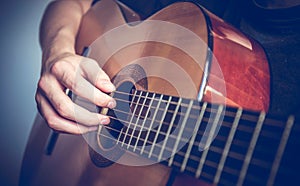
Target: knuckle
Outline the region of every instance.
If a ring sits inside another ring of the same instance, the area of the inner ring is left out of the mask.
[[[59,114],[63,117],[67,117],[65,118],[69,117],[69,110],[65,103],[61,102],[60,102],[56,104],[56,109]]]
[[[66,71],[65,70],[62,74],[62,77],[61,78],[65,85],[66,84],[69,88],[74,89],[76,88],[76,82],[74,78],[75,77],[73,77]]]
[[[55,74],[59,74],[60,73],[62,68],[63,68],[63,63],[60,61],[56,61],[58,62],[53,63],[50,68],[50,73]]]
[[[99,66],[98,65],[97,61],[91,58],[89,58],[85,57],[83,61],[85,62],[81,64],[84,65],[84,64],[93,65],[91,66],[95,68]]]
[[[41,76],[41,77],[38,82],[38,88],[42,89],[40,90],[45,90],[45,89],[47,86],[47,81],[45,76]]]
[[[49,116],[48,116],[46,120],[49,127],[56,130],[60,127],[58,126],[59,124],[57,117],[53,115]]]
[[[83,91],[81,85],[82,87],[81,83],[80,83],[76,80],[74,79],[76,78],[73,78],[69,77],[68,80],[68,82],[72,90],[77,93],[81,91]]]

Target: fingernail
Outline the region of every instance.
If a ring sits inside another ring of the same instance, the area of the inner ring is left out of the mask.
[[[116,103],[113,99],[113,101],[110,101],[107,105],[108,108],[112,109],[116,107]]]
[[[103,118],[100,120],[100,124],[109,124],[109,119],[107,118]]]

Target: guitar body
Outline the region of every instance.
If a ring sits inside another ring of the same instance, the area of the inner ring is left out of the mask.
[[[194,4],[186,2],[176,3],[161,10],[146,20],[140,21],[138,15],[123,5],[109,0],[104,0],[95,4],[84,17],[78,35],[76,49],[78,53],[82,53],[85,47],[90,46],[90,51],[88,57],[94,58],[110,77],[116,86],[121,86],[125,81],[133,84],[136,90],[140,90],[215,103],[241,107],[252,110],[267,110],[269,105],[269,73],[267,60],[264,52],[260,45],[251,39],[202,8]],[[137,166],[124,165],[116,163],[104,168],[97,167],[91,159],[88,149],[88,144],[82,136],[60,134],[50,155],[46,155],[45,150],[49,144],[49,136],[51,132],[42,118],[38,115],[34,124],[28,143],[24,157],[20,180],[20,185],[158,185],[166,185],[172,169],[160,164]],[[185,175],[179,175],[175,180],[174,185],[189,184],[197,184],[202,185],[206,183]],[[136,158],[128,152],[120,158]],[[118,35],[119,31],[123,35]],[[130,42],[131,38],[135,42]],[[130,24],[126,23],[135,21]],[[123,42],[122,38],[126,38]]]

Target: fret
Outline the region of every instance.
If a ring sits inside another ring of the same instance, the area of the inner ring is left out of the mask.
[[[153,152],[158,136],[160,133],[161,128],[163,124],[163,122],[167,112],[168,112],[168,108],[172,98],[172,96],[169,96],[169,98],[167,102],[167,104],[165,108],[165,110],[162,116],[162,120],[161,118],[160,123],[157,130],[155,137],[150,150],[148,157],[149,159],[151,156],[151,155]]]
[[[213,181],[214,184],[218,184],[220,179],[221,174],[223,170],[225,162],[229,152],[230,147],[232,143],[233,138],[237,129],[238,124],[241,117],[242,111],[242,110],[243,109],[239,108],[236,113],[236,115],[231,129],[225,146],[223,151],[221,159],[218,166],[216,174]]]
[[[124,127],[123,127],[120,132],[117,140],[116,141],[116,145],[118,145],[121,139],[121,137],[124,132]]]
[[[278,118],[267,118],[265,112],[259,113],[230,107],[226,109],[226,114],[224,120],[222,120],[223,113],[225,106],[214,105],[211,107],[210,103],[201,102],[158,94],[154,94],[146,91],[142,92],[137,91],[131,94],[138,107],[124,99],[126,107],[130,104],[133,112],[132,116],[129,115],[127,110],[115,110],[115,112],[123,112],[125,124],[129,121],[128,128],[122,127],[120,135],[116,131],[115,136],[119,135],[117,142],[124,144],[127,149],[152,159],[157,158],[158,162],[164,160],[163,164],[174,167],[179,171],[191,174],[198,178],[204,179],[214,184],[223,184],[230,183],[239,185],[243,185],[247,183],[272,185],[291,177],[288,173],[284,172],[286,167],[292,165],[286,164],[286,158],[290,158],[289,143],[294,136],[293,131],[296,126],[294,123],[295,118],[291,116],[285,121],[278,121]],[[186,145],[177,152],[182,143]],[[200,107],[194,103],[202,104]],[[221,119],[223,123],[220,128]],[[273,126],[273,119],[276,123]],[[172,132],[175,127],[175,133]],[[199,150],[195,149],[199,146]]]
[[[174,123],[179,109],[182,101],[182,98],[179,98],[177,105],[174,112],[173,111],[173,115],[171,121],[169,125],[168,130],[166,134],[166,136],[161,149],[160,153],[158,157],[158,162],[160,162],[162,158],[163,153],[166,146],[166,144],[169,138],[171,131],[172,128]]]
[[[185,114],[185,116],[182,122],[182,124],[179,131],[175,144],[173,148],[171,156],[169,160],[169,166],[171,166],[172,162],[173,162],[176,151],[178,147],[179,143],[180,140],[185,126],[188,118],[189,116],[190,111],[193,104],[193,100],[190,100],[188,108]]]
[[[140,96],[142,93],[142,91],[141,91],[139,97],[138,95],[138,99],[133,110],[132,115],[128,124],[127,129],[124,135],[124,136],[121,146],[123,147],[127,136],[129,131],[130,126],[134,117],[136,110],[138,106],[139,101],[141,96]],[[132,101],[130,105],[130,110],[134,102],[136,94],[137,91],[135,91],[133,96]],[[132,138],[132,135],[131,136]]]
[[[156,108],[152,117],[152,118],[149,128],[147,132],[147,134],[145,139],[141,150],[140,153],[141,154],[143,153],[145,146],[150,134],[150,131],[152,127],[156,117],[158,111],[163,97],[163,94],[161,94]]]
[[[185,154],[185,155],[182,165],[180,169],[181,172],[183,172],[187,164],[192,148],[194,144],[194,142],[198,133],[197,133],[200,127],[200,125],[202,121],[207,105],[207,102],[204,102],[201,108],[201,111],[197,120],[196,125],[194,129],[193,134],[189,143],[189,145],[186,153]]]
[[[140,117],[141,115],[146,102],[148,94],[150,93],[148,92],[147,91],[143,101],[142,105],[140,109],[135,123],[133,129],[132,134],[129,141],[127,145],[127,149],[129,149],[132,139],[134,135],[134,131],[135,131],[137,126],[140,119]],[[138,105],[140,98],[141,96],[142,98],[142,95],[143,91],[141,91],[139,99],[137,103],[137,105]],[[138,139],[137,140],[138,142]]]
[[[287,121],[286,124],[285,128],[282,135],[280,143],[278,147],[278,149],[275,157],[274,162],[272,166],[271,171],[267,184],[267,186],[272,186],[274,183],[278,169],[279,169],[280,162],[288,140],[290,135],[291,130],[295,120],[294,116],[290,116]]]
[[[219,105],[218,108],[217,114],[212,125],[212,126],[211,130],[208,135],[208,139],[205,142],[202,155],[197,169],[196,172],[195,177],[198,178],[199,178],[202,171],[203,166],[207,155],[208,153],[208,148],[206,151],[205,149],[208,144],[210,144],[213,137],[219,121],[224,107],[223,105]],[[206,130],[203,136],[206,136]],[[201,139],[200,143],[200,145],[202,141]],[[209,123],[208,124],[209,126]]]
[[[137,145],[141,136],[144,126],[145,126],[146,118],[145,118],[142,123],[141,127],[140,128],[139,134],[138,134],[136,142],[133,149],[133,151],[134,153],[137,147]],[[155,95],[153,92],[151,99],[150,97],[150,102],[148,106],[148,108],[146,112],[145,116],[148,116],[150,111],[150,109],[152,105]],[[148,92],[147,93],[148,95]]]
[[[117,140],[116,144],[120,144],[119,143],[121,139],[122,134],[124,133],[124,127],[125,129],[124,125],[120,132]],[[135,90],[132,100],[134,100],[137,90],[136,92]],[[133,102],[131,102],[130,107],[131,107]],[[126,137],[127,136],[124,136],[124,140]],[[130,108],[129,109],[130,111]]]
[[[265,112],[261,112],[261,114],[259,116],[258,121],[255,128],[254,133],[250,142],[250,144],[247,151],[246,156],[244,160],[244,162],[242,166],[237,184],[237,185],[242,186],[246,175],[249,164],[252,157],[253,152],[255,147],[261,130],[265,117]]]

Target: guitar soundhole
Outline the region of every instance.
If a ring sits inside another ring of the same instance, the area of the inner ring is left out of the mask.
[[[149,97],[146,95],[148,93],[142,91],[136,90],[136,87],[130,82],[124,82],[118,87],[113,96],[117,103],[117,105],[115,109],[109,111],[108,115],[112,118],[113,118],[113,122],[112,124],[117,122],[120,125],[124,127],[132,125],[139,123],[143,120],[151,117],[151,112],[149,105],[150,101],[151,101]]]
[[[156,137],[155,137],[159,127],[161,132],[156,141],[159,142],[165,139],[165,134],[167,131],[171,120],[178,100],[172,100],[173,102],[167,106],[167,102],[168,96],[161,96],[161,95],[145,91],[137,90],[133,83],[129,82],[124,82],[118,87],[113,96],[117,103],[116,108],[109,110],[108,114],[111,119],[111,123],[108,128],[109,134],[105,134],[105,136],[110,135],[115,139],[108,143],[107,143],[105,147],[109,148],[117,144],[116,143],[132,147],[133,148],[138,149],[143,146],[151,145]],[[177,121],[179,120],[179,115],[175,120],[171,131],[173,131],[177,125]],[[164,114],[165,110],[169,111]]]

